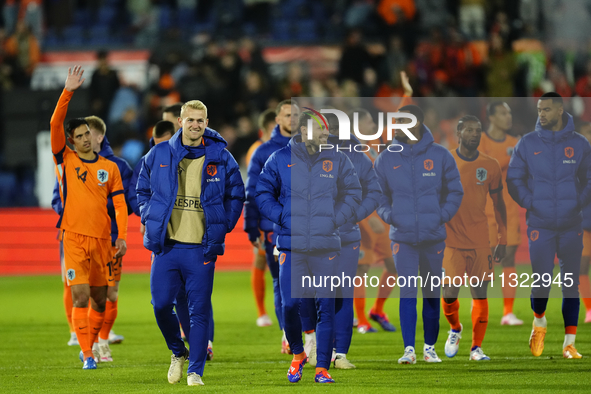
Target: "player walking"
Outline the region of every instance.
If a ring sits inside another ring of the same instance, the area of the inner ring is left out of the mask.
[[[446,225],[447,235],[443,264],[446,276],[451,278],[464,276],[465,272],[471,278],[476,277],[485,282],[473,287],[470,279],[472,299],[472,344],[469,360],[491,360],[483,352],[481,346],[485,335],[488,322],[488,310],[487,289],[493,272],[493,258],[488,238],[488,225],[485,210],[488,195],[492,197],[498,232],[497,243],[494,247],[494,260],[499,263],[505,255],[507,235],[506,224],[506,212],[502,194],[502,172],[497,160],[478,151],[482,133],[482,127],[478,118],[468,115],[460,118],[457,128],[459,147],[452,152],[460,174],[464,195],[459,210]],[[451,327],[445,346],[445,355],[452,358],[457,354],[462,331],[459,315],[459,304],[458,295],[461,288],[444,282],[443,291],[443,311]]]
[[[463,193],[457,166],[451,154],[443,147],[435,143],[431,131],[423,124],[424,116],[422,110],[414,105],[406,105],[398,111],[414,114],[418,123],[413,127],[408,129],[417,140],[412,140],[400,130],[396,131],[396,142],[404,147],[400,153],[386,151],[379,155],[375,163],[375,168],[383,194],[381,202],[377,212],[383,220],[391,226],[389,235],[392,242],[392,251],[398,274],[398,285],[400,289],[400,305],[399,310],[402,334],[405,348],[403,356],[397,361],[401,364],[416,364],[415,348],[417,288],[418,279],[413,285],[412,277],[416,278],[419,271],[423,282],[429,276],[441,276],[446,233],[444,224],[454,216],[458,209],[462,200]],[[426,362],[441,362],[435,351],[435,344],[438,338],[440,310],[440,289],[422,286],[424,338],[423,357]],[[405,286],[400,286],[403,279]]]
[[[84,83],[82,67],[76,66],[73,70],[69,68],[64,90],[61,95],[51,120],[51,144],[56,166],[63,211],[57,226],[61,231],[60,237],[63,242],[67,285],[71,287],[73,304],[72,320],[80,346],[84,369],[97,369],[91,347],[103,324],[107,294],[107,281],[104,271],[106,263],[123,256],[126,252],[127,218],[128,214],[120,172],[115,163],[100,156],[93,151],[91,133],[86,119],[71,119],[65,127],[70,142],[76,149],[76,153],[66,145],[63,124],[73,92]],[[117,251],[113,257],[110,239],[111,220],[106,206],[109,196],[113,201],[118,231],[118,237],[115,243]],[[89,298],[93,302],[89,311]]]
[[[506,254],[501,263],[505,277],[509,277],[516,273],[515,264],[515,255],[518,247],[521,243],[520,222],[519,205],[510,197],[506,183],[507,170],[511,156],[518,139],[508,134],[512,127],[512,115],[511,110],[507,103],[500,101],[493,101],[487,107],[487,114],[490,125],[487,131],[483,133],[478,150],[483,153],[497,160],[502,170],[503,186],[502,194],[507,213],[507,241]],[[501,320],[501,325],[520,325],[524,322],[517,318],[513,312],[513,308],[516,291],[516,287],[506,285],[502,287],[504,302],[503,316]],[[486,211],[490,239],[491,253],[494,254],[494,249],[498,243],[498,235],[496,215],[492,198],[487,199]]]
[[[314,115],[311,111],[305,111],[299,116],[298,129],[301,133],[292,138],[287,146],[272,154],[265,164],[259,178],[256,201],[262,215],[281,227],[277,236],[277,247],[280,251],[279,264],[285,333],[294,357],[287,375],[290,382],[298,382],[302,376],[302,370],[307,358],[302,341],[302,325],[299,312],[302,296],[313,296],[316,300],[317,323],[316,327],[317,359],[315,383],[334,383],[328,372],[330,366],[334,335],[335,299],[330,287],[302,288],[302,276],[318,277],[333,276],[338,272],[337,257],[341,248],[341,240],[338,234],[338,228],[355,218],[355,212],[361,200],[361,187],[352,163],[345,154],[334,149],[319,151],[320,145],[327,143],[329,132],[326,126],[326,120],[322,117],[322,124],[312,121],[312,137],[308,136],[309,121]]]
[[[560,267],[560,279],[563,298],[562,309],[565,328],[565,339],[563,345],[563,357],[568,358],[582,358],[574,346],[580,305],[578,288],[580,264],[582,252],[582,208],[591,202],[591,146],[584,137],[576,133],[572,116],[564,110],[562,97],[552,91],[541,96],[537,104],[538,118],[534,132],[525,135],[516,146],[509,165],[507,180],[510,195],[519,205],[527,209],[527,218],[529,246],[533,275],[543,284],[531,289],[531,304],[534,314],[533,328],[530,338],[530,348],[533,356],[541,356],[548,324],[545,315],[550,289],[547,279],[553,279],[554,258],[558,256]]]
[[[189,359],[187,385],[203,385],[202,377],[207,354],[209,328],[211,317],[211,297],[216,257],[223,254],[225,235],[233,229],[241,213],[244,199],[244,189],[237,162],[226,149],[226,141],[216,132],[208,127],[207,108],[201,101],[193,100],[184,104],[181,111],[182,127],[169,141],[158,144],[146,155],[138,180],[137,191],[142,223],[146,226],[144,237],[144,247],[154,252],[150,283],[153,307],[158,325],[172,354],[167,380],[173,384],[181,380],[184,362]],[[188,300],[191,330],[189,335],[190,355],[181,338],[178,321],[173,311],[174,301],[183,282]]]
[[[280,330],[283,330],[282,306],[279,275],[279,264],[273,253],[275,246],[275,234],[273,234],[273,223],[259,213],[259,209],[255,201],[256,195],[256,189],[261,171],[265,163],[272,153],[286,146],[292,135],[292,119],[298,119],[299,113],[298,107],[290,100],[284,100],[276,106],[276,126],[272,132],[270,140],[258,147],[253,154],[248,167],[246,186],[246,199],[244,213],[244,228],[248,235],[250,241],[254,247],[263,247],[260,238],[260,232],[264,231],[264,246],[266,253],[266,259],[273,281],[275,311]],[[283,333],[281,353],[291,353],[284,333]]]

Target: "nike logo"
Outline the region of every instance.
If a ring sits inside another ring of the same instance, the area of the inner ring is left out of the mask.
[[[402,166],[400,165],[396,166],[394,166],[393,169],[397,169]]]
[[[332,257],[329,257],[329,260],[333,260],[336,256],[336,255]]]
[[[440,254],[444,251],[442,250],[441,250],[436,253],[439,254]]]
[[[359,248],[359,246],[355,246],[353,249],[355,250]]]
[[[87,328],[87,326],[83,326],[85,327],[79,327],[79,330],[83,330]]]
[[[484,324],[488,323],[488,321],[483,321],[479,320],[479,323]]]
[[[295,164],[289,164],[286,166],[291,167],[297,164],[298,163],[293,163]]]
[[[206,265],[210,263],[212,261],[208,261],[203,263],[205,264],[203,265]]]
[[[543,151],[537,151],[539,152],[534,152],[534,155],[537,155],[541,153]]]
[[[110,282],[114,280],[115,279],[109,279],[108,281]]]
[[[168,167],[168,165],[166,165],[160,164],[160,167]]]
[[[583,232],[577,234],[579,235],[579,236],[583,234]]]

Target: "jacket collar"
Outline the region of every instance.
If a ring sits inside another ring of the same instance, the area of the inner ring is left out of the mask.
[[[105,134],[103,141],[101,143],[101,151],[100,149],[99,155],[105,158],[109,158],[115,156],[113,151],[107,138]]]
[[[332,149],[327,149],[320,152],[314,155],[310,155],[307,150],[299,132],[290,140],[288,145],[291,151],[297,156],[301,159],[309,163],[312,162],[312,157],[314,157],[315,161],[323,159],[333,159],[336,155],[336,148],[339,142],[338,137],[329,134],[328,142],[335,147]]]
[[[434,143],[434,139],[432,134],[428,127],[423,124],[421,130],[422,134],[422,138],[419,142],[413,145],[402,142],[397,139],[395,139],[397,143],[401,145],[403,149],[400,153],[405,156],[411,156],[411,150],[415,155],[425,151]]]
[[[286,137],[281,134],[280,130],[280,126],[277,124],[272,131],[270,140],[283,146],[287,145],[290,141],[290,137]]]
[[[540,123],[538,118],[536,125],[535,130],[542,139],[546,141],[559,141],[568,137],[574,134],[575,130],[573,117],[565,111],[562,118],[564,126],[562,130],[556,132],[543,128]]]
[[[221,153],[226,147],[227,143],[219,133],[214,130],[207,127],[203,135],[205,142],[206,156],[213,161],[220,161]],[[188,153],[188,149],[182,144],[182,128],[180,128],[168,142],[171,148],[171,152],[173,156],[176,159],[180,161]]]

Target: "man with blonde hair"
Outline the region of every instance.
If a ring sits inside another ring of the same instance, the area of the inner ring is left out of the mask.
[[[181,110],[181,129],[167,142],[155,145],[145,157],[139,176],[137,187],[138,204],[141,215],[141,223],[145,225],[144,246],[153,252],[150,283],[152,300],[157,323],[172,354],[168,377],[169,383],[174,384],[180,381],[185,361],[189,360],[187,375],[187,385],[203,385],[202,377],[207,355],[209,325],[211,317],[211,298],[216,258],[224,252],[225,235],[234,228],[242,211],[244,196],[244,187],[237,162],[226,149],[227,143],[216,131],[208,128],[207,108],[201,101],[193,100],[184,104]],[[178,321],[173,311],[174,301],[183,282],[190,309],[189,313],[191,328],[189,336],[190,354],[182,341]]]

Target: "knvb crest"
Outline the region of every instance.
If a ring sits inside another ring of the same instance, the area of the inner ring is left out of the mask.
[[[332,171],[333,167],[333,165],[332,161],[328,160],[324,160],[326,161],[323,161],[323,167],[322,167],[324,171],[328,172]]]
[[[565,150],[565,156],[570,159],[571,158],[574,156],[574,149],[571,147],[566,147]]]
[[[433,166],[433,161],[430,159],[428,159],[424,161],[424,166],[425,170],[430,171],[433,169],[434,165]]]
[[[532,232],[531,230],[530,237],[531,241],[536,241],[539,237],[539,231],[537,230],[533,230]]]
[[[214,176],[217,174],[217,166],[212,164],[211,164],[206,167],[207,174],[213,177]]]
[[[487,170],[484,168],[478,168],[476,171],[476,177],[478,181],[483,182],[487,179]]]
[[[109,175],[107,171],[102,169],[101,169],[97,171],[97,178],[101,183],[105,183],[108,181]]]

